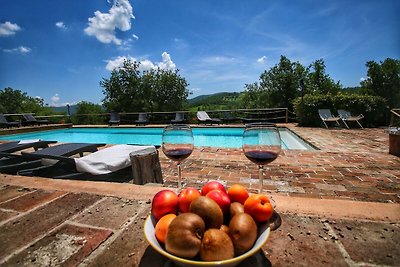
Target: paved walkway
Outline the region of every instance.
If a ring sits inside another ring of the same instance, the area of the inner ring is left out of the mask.
[[[0,184],[0,266],[150,266],[175,266],[148,246],[143,234],[143,224],[150,211],[152,195],[163,188],[151,186],[140,186],[129,184],[113,184],[100,182],[72,181],[27,177],[1,176]],[[368,203],[344,200],[329,200],[276,196],[283,222],[281,228],[271,234],[270,239],[260,252],[239,266],[397,266],[400,261],[400,204]]]
[[[314,151],[302,151],[286,150],[282,152],[278,159],[268,165],[269,170],[265,171],[264,189],[280,195],[314,198],[342,199],[394,203],[400,203],[400,157],[394,156],[388,153],[388,136],[383,129],[330,129],[297,127],[293,125],[286,125],[292,130],[319,149]],[[204,182],[210,179],[219,180],[228,185],[235,183],[241,183],[251,188],[258,188],[258,168],[246,158],[240,149],[196,148],[192,155],[183,164],[183,174],[187,186],[201,187]],[[160,153],[164,177],[166,186],[176,186],[176,165]]]

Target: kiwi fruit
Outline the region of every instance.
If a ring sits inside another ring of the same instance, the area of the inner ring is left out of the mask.
[[[200,258],[204,261],[215,261],[226,260],[234,257],[234,249],[232,241],[227,233],[222,230],[218,229],[208,229],[204,234],[203,239],[201,245],[200,254]]]
[[[227,233],[228,235],[229,233],[229,227],[227,225],[223,224],[222,226],[221,224],[220,230],[221,230]]]
[[[257,226],[253,218],[249,214],[245,213],[238,213],[232,218],[229,224],[229,235],[233,243],[234,247],[235,255],[237,256],[242,254],[248,251],[254,244],[257,238]]]
[[[223,213],[221,209],[217,203],[213,200],[212,199],[205,196],[201,196],[197,198],[190,204],[189,211],[198,215],[203,219],[206,226],[206,229],[212,228],[219,229],[221,226],[223,222]]]
[[[243,204],[242,204],[238,202],[233,202],[232,204],[231,202],[230,211],[230,218],[235,217],[233,216],[239,213],[244,213],[244,208]]]
[[[190,259],[194,257],[199,253],[201,246],[201,242],[205,229],[205,223],[201,217],[193,213],[182,213],[172,220],[168,228],[165,245],[166,250],[170,253],[179,257]]]

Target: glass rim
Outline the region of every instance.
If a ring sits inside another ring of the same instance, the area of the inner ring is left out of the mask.
[[[175,129],[186,130],[184,129],[190,130],[192,129],[189,124],[168,124],[170,125],[166,125],[164,128],[164,130],[169,129]]]
[[[260,122],[257,122],[253,123],[249,123],[245,124],[245,129],[250,128],[258,128],[263,127],[274,128],[278,128],[278,126],[274,123]]]

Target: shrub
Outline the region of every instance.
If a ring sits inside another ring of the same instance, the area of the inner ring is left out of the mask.
[[[387,124],[388,114],[389,111],[385,99],[381,97],[377,96],[353,94],[347,94],[339,93],[335,95],[327,94],[326,95],[320,94],[307,94],[302,98],[300,97],[294,100],[294,108],[299,125],[304,126],[319,126],[321,123],[318,113],[318,109],[330,109],[333,114],[337,114],[337,109],[344,109],[349,111],[354,115],[363,114],[365,118],[363,120],[362,124],[368,127],[375,127]]]

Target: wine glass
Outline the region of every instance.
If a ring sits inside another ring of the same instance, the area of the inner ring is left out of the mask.
[[[281,140],[278,128],[273,124],[259,123],[247,124],[243,134],[242,148],[245,155],[249,160],[258,165],[259,171],[259,193],[262,193],[263,185],[263,169],[265,165],[275,160],[278,156],[281,150]]]
[[[193,134],[190,126],[183,124],[176,124],[172,125],[169,125],[164,128],[162,138],[162,151],[168,158],[177,162],[178,174],[178,189],[181,189],[181,162],[189,156],[192,152],[194,148],[194,143]]]

